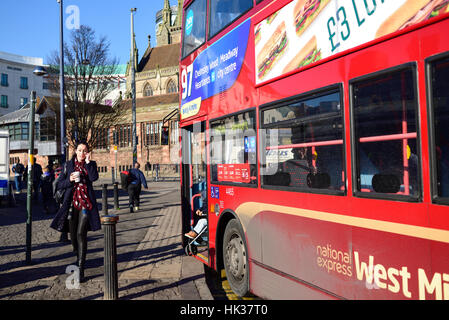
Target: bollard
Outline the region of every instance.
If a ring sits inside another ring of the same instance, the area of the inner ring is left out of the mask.
[[[112,181],[113,184],[116,182],[115,173],[114,167],[111,167]]]
[[[14,193],[12,183],[9,182],[9,188],[8,193],[9,191],[8,198],[8,206],[10,207],[14,207],[16,206],[16,202]]]
[[[107,184],[103,184],[102,189],[102,211],[103,215],[108,215],[107,190]]]
[[[118,182],[115,182],[114,185],[114,208],[115,210],[119,210],[119,204],[118,187]]]
[[[104,248],[104,300],[114,300],[118,299],[118,285],[117,264],[116,241],[116,224],[120,218],[115,215],[109,215],[107,216],[102,216],[101,221],[104,231],[104,237],[105,241]]]

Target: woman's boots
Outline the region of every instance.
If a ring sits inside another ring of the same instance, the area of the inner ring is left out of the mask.
[[[71,206],[69,210],[68,216],[69,226],[70,240],[72,245],[73,251],[77,259],[76,262],[77,266],[78,264],[78,242],[77,238],[78,220],[78,214],[73,214],[73,207]]]
[[[79,279],[80,283],[85,282],[85,278],[84,274],[86,257],[87,251],[87,236],[88,218],[87,213],[84,209],[80,212],[73,210],[72,214],[69,220],[69,226],[73,251],[77,257],[77,264],[79,268]]]

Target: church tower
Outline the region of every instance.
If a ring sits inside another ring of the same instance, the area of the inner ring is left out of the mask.
[[[176,11],[173,11],[169,0],[164,0],[164,6],[161,11],[162,19],[162,23],[158,27],[156,34],[156,38],[157,46],[179,43],[181,39],[182,17],[182,9],[184,0],[178,0],[178,7]],[[177,15],[175,19],[173,19],[173,15]]]
[[[182,0],[178,0],[177,16],[176,17],[175,26],[183,27],[182,26],[182,19],[183,5],[184,1]]]
[[[162,14],[163,18],[163,23],[168,27],[172,26],[171,25],[171,19],[172,13],[170,5],[169,0],[164,0],[164,6]]]

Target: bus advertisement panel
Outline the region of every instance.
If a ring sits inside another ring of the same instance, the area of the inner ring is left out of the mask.
[[[383,1],[311,0],[294,0],[259,23],[255,27],[255,54],[256,84],[262,83],[336,54],[363,44],[370,41],[438,16],[449,11],[449,0],[405,0]]]
[[[194,116],[199,112],[201,105],[201,101],[213,96],[232,87],[240,73],[246,51],[251,22],[250,19],[246,21],[204,51],[196,58],[192,64],[183,69],[181,75],[182,97],[180,117],[183,119]]]

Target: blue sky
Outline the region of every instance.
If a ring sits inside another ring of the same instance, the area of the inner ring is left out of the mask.
[[[131,42],[130,37],[130,9],[134,7],[138,9],[134,17],[136,39],[140,58],[147,47],[149,34],[151,37],[152,46],[156,46],[155,30],[155,22],[156,12],[163,8],[164,0],[64,0],[64,40],[68,42],[71,30],[66,27],[66,20],[70,20],[71,16],[65,12],[68,6],[74,5],[79,8],[80,16],[80,24],[88,25],[94,29],[97,35],[106,35],[110,43],[110,53],[112,57],[118,57],[120,64],[125,64],[129,59]],[[46,64],[51,52],[59,49],[59,5],[56,0],[0,0],[0,51],[32,57],[42,57]],[[177,0],[170,0],[170,5],[177,5]]]

